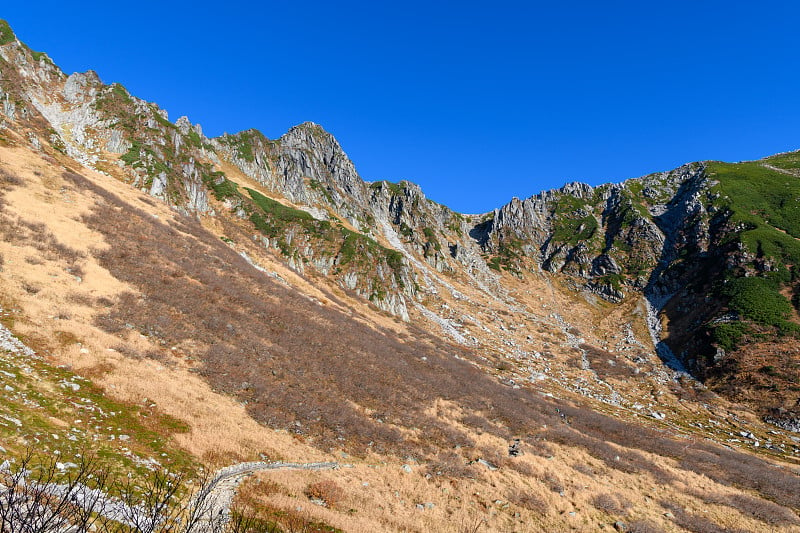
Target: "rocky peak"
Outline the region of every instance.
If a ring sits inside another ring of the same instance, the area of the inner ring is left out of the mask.
[[[176,120],[175,125],[178,131],[183,135],[189,135],[193,132],[198,135],[202,139],[208,140],[204,136],[202,128],[200,124],[192,124],[189,119],[185,116],[181,116]],[[165,115],[163,118],[167,118]]]
[[[321,164],[324,172],[317,172],[317,178],[323,180],[329,177],[333,185],[343,193],[362,205],[365,200],[365,184],[358,174],[353,163],[343,150],[337,140],[320,126],[311,122],[306,122],[292,128],[280,138],[280,143],[290,149],[305,151]]]
[[[557,191],[563,195],[569,195],[577,198],[586,199],[591,199],[594,193],[594,188],[586,183],[578,182],[570,182],[561,187],[561,188]]]
[[[54,63],[46,53],[34,51],[17,39],[13,31],[5,21],[0,20],[0,57],[14,67],[15,73],[25,79],[42,84],[50,83],[67,77]]]
[[[103,85],[97,73],[92,70],[82,73],[72,73],[67,79],[63,91],[64,96],[68,102],[74,104],[92,99],[96,96],[98,91]]]

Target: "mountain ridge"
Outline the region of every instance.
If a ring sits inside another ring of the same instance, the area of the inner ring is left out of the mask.
[[[705,210],[726,209],[713,204],[720,198],[706,169],[751,164],[773,173],[791,172],[765,163],[793,156],[777,154],[756,162],[729,164],[710,162],[689,163],[673,170],[593,187],[577,182],[510,202],[482,215],[463,215],[426,198],[416,183],[365,182],[336,139],[313,121],[299,124],[274,141],[253,129],[209,139],[183,116],[173,124],[158,106],[133,97],[120,84],[104,85],[93,71],[67,76],[43,55],[37,55],[14,39],[3,46],[4,61],[17,61],[21,75],[15,86],[52,125],[50,139],[56,148],[94,168],[118,177],[180,209],[202,216],[217,214],[210,196],[222,203],[221,207],[261,229],[265,246],[279,251],[299,273],[311,268],[387,311],[408,321],[410,306],[419,308],[420,288],[431,287],[428,270],[449,276],[462,272],[484,288],[495,285],[495,273],[551,272],[566,276],[566,284],[617,304],[631,291],[645,296],[656,314],[668,305],[667,296],[681,290],[682,263],[694,263],[678,256],[689,253],[706,263],[710,224],[724,223],[721,216],[711,217]],[[696,318],[689,344],[665,339],[661,349],[677,353],[682,365],[704,380],[709,372],[709,357],[731,348],[731,326],[705,327],[724,315],[729,294],[714,290],[720,313]],[[258,192],[230,181],[221,165],[264,188],[265,193],[288,200],[288,209]],[[743,267],[748,254],[729,249],[722,260],[730,269]],[[757,272],[765,267],[758,257],[743,272]],[[382,264],[375,275],[364,275],[372,260]],[[792,322],[780,323],[780,332],[793,330]],[[5,100],[12,117],[16,112],[7,95]],[[366,253],[366,261],[354,259]]]
[[[403,514],[394,490],[415,498],[444,498],[436,510],[421,499],[422,511],[436,517],[415,529],[442,527],[456,501],[439,489],[447,488],[466,501],[491,488],[525,486],[534,496],[508,492],[480,504],[493,528],[566,527],[564,513],[580,513],[587,531],[614,515],[687,529],[699,515],[637,495],[631,516],[617,495],[595,504],[571,482],[651,486],[686,506],[711,506],[715,527],[795,527],[797,516],[755,509],[756,504],[798,509],[790,465],[797,465],[796,355],[798,226],[793,198],[800,198],[793,180],[800,158],[795,152],[737,164],[703,162],[595,188],[576,182],[476,215],[463,215],[431,200],[413,182],[364,181],[336,139],[316,123],[302,123],[273,141],[254,129],[210,139],[184,116],[171,123],[165,111],[90,73],[67,75],[14,39],[0,45],[0,160],[2,301],[17,334],[35,340],[52,361],[92,376],[111,395],[166,414],[164,425],[179,428],[168,439],[201,462],[258,460],[258,452],[317,461],[344,454],[358,461],[387,462],[417,484],[414,490],[358,472],[348,490],[369,501],[365,483],[380,484],[383,529],[403,529],[390,515]],[[512,439],[524,440],[526,453],[521,463],[506,455]],[[326,519],[366,528],[357,518],[329,512]],[[39,433],[25,434],[50,446],[66,440]],[[705,494],[683,495],[691,483],[704,485]],[[225,404],[227,416],[203,414],[206,400],[209,411]],[[293,503],[302,486],[281,493]],[[228,434],[209,439],[217,422]],[[189,401],[180,396],[181,386],[193,391]]]

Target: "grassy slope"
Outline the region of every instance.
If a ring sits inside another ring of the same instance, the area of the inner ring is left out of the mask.
[[[174,433],[189,430],[185,423],[159,412],[148,405],[132,405],[110,399],[90,379],[53,364],[40,356],[32,357],[10,351],[0,350],[0,385],[5,390],[0,398],[0,441],[15,455],[27,447],[35,448],[37,452],[51,453],[56,451],[64,462],[71,461],[89,448],[114,468],[123,471],[137,471],[140,475],[147,471],[143,465],[155,462],[179,470],[196,467],[196,463],[189,455],[175,448],[169,436]]]
[[[736,268],[727,269],[711,288],[709,296],[723,304],[717,315],[727,311],[735,313],[737,318],[711,322],[708,327],[714,344],[728,352],[728,357],[716,363],[710,373],[710,384],[730,397],[749,402],[763,413],[777,407],[793,408],[800,391],[800,361],[793,350],[800,332],[797,313],[800,282],[800,178],[795,175],[799,156],[797,152],[769,157],[761,161],[730,163],[712,162],[708,164],[708,175],[717,182],[711,190],[720,196],[715,203],[716,208],[727,217],[726,226],[728,230],[719,244],[725,246],[735,245],[740,255]]]
[[[794,322],[787,321],[793,314],[792,306],[784,295],[785,290],[793,291],[797,285],[798,269],[800,265],[800,178],[767,168],[760,162],[730,164],[713,162],[708,165],[709,176],[718,182],[711,190],[721,195],[716,207],[729,215],[728,224],[732,229],[725,238],[739,240],[742,250],[748,254],[743,262],[744,270],[729,271],[725,285],[717,288],[717,294],[728,299],[728,307],[748,320],[764,326],[774,326],[780,335],[792,335],[800,331]],[[772,164],[781,164],[788,156],[779,156],[766,160]]]

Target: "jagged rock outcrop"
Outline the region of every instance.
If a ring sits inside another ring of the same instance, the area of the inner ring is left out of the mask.
[[[94,71],[67,76],[44,55],[37,56],[17,40],[0,47],[3,74],[8,74],[5,91],[15,96],[15,117],[21,108],[38,117],[51,145],[82,164],[107,173],[119,173],[134,185],[179,208],[202,214],[208,212],[208,199],[201,176],[209,170],[196,164],[203,159],[202,144],[208,141],[195,131],[182,133],[169,121],[165,111],[132,95],[119,84],[105,85]]]

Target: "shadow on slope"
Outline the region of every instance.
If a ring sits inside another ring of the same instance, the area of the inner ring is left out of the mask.
[[[675,468],[703,474],[723,484],[741,486],[789,508],[800,509],[800,476],[759,459],[706,442],[682,439],[545,397],[529,389],[513,389],[500,383],[469,362],[474,355],[411,326],[412,338],[402,340],[388,331],[375,329],[277,284],[200,226],[197,221],[184,216],[172,228],[79,175],[68,172],[64,177],[82,193],[93,193],[100,197],[93,214],[84,220],[91,228],[105,235],[112,248],[96,252],[104,268],[139,291],[107,305],[98,320],[105,329],[125,337],[132,329],[149,336],[164,349],[148,355],[169,364],[177,345],[202,361],[201,372],[212,385],[245,401],[252,416],[270,427],[291,429],[322,449],[343,449],[359,454],[371,449],[403,456],[432,455],[472,445],[469,434],[426,412],[439,397],[458,403],[465,415],[460,422],[467,428],[491,432],[505,439],[518,434],[527,440],[544,439],[585,449],[614,469],[653,477],[658,483],[672,483],[675,475],[653,464],[643,451],[674,459]]]

